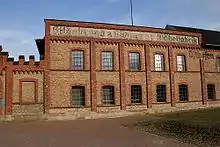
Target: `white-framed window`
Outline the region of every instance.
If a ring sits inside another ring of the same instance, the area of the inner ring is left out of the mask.
[[[184,72],[182,71],[186,71],[186,63],[185,56],[183,55],[178,55],[177,58],[177,71]]]
[[[72,68],[75,70],[83,70],[84,68],[84,51],[78,50],[74,51],[72,51]]]
[[[129,58],[130,70],[140,70],[140,53],[132,52],[129,53]]]
[[[164,55],[162,54],[156,54],[154,55],[155,61],[154,60],[155,65],[155,71],[164,71]]]
[[[103,51],[102,54],[102,70],[113,70],[113,52],[109,51]]]

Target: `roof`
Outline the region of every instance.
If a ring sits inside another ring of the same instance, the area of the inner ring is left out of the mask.
[[[36,44],[40,55],[45,55],[45,39],[44,38],[42,39],[36,39],[35,42]]]
[[[205,46],[216,47],[220,49],[220,32],[218,31],[208,30],[196,28],[188,27],[179,26],[171,25],[166,25],[166,28],[164,29],[173,30],[180,31],[189,32],[200,33],[202,36],[202,45]]]

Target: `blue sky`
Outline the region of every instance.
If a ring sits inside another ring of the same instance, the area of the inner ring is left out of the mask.
[[[44,19],[49,18],[75,20],[90,21],[123,24],[131,24],[129,9],[129,0],[5,0],[0,2],[1,9],[0,7],[0,44],[3,45],[4,51],[8,51],[13,58],[14,56],[16,60],[19,54],[24,54],[27,58],[29,54],[34,54],[37,59],[39,58],[37,49],[35,44],[34,39],[44,37]],[[220,30],[220,0],[133,0],[134,25],[143,25],[153,27],[163,27],[167,24],[171,24],[196,27],[208,29]]]

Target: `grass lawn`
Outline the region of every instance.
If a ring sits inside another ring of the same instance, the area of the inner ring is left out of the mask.
[[[220,145],[220,108],[216,108],[214,109],[198,110],[194,111],[182,112],[160,115],[154,119],[149,121],[149,120],[139,122],[136,124],[137,126],[145,131],[156,134],[169,137],[173,137],[181,141],[191,143],[196,145],[205,146],[211,146]]]

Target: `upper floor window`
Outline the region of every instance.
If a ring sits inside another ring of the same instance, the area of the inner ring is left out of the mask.
[[[178,55],[177,58],[177,71],[183,72],[181,71],[186,71],[186,63],[185,56],[183,55]]]
[[[86,105],[85,104],[85,90],[84,86],[73,86],[72,89],[72,105],[77,107],[82,106]]]
[[[84,68],[84,52],[82,51],[72,51],[72,68],[76,70],[83,70]]]
[[[130,66],[130,70],[140,70],[140,54],[138,53],[129,53],[129,58]]]
[[[157,101],[158,102],[166,102],[166,85],[157,85],[156,87]]]
[[[208,99],[215,99],[216,98],[215,89],[215,85],[213,84],[209,84],[208,83],[207,88]]]
[[[183,84],[181,85],[179,85],[179,95],[180,101],[188,101],[188,86]]]
[[[220,72],[220,57],[217,57],[216,65],[217,67],[217,72]]]
[[[103,86],[102,89],[102,103],[105,105],[111,105],[115,104],[114,91],[114,86]]]
[[[107,51],[103,51],[102,54],[102,69],[105,70],[113,70],[113,52]]]
[[[155,54],[155,71],[164,71],[164,55],[162,54]]]
[[[132,104],[141,103],[142,92],[141,87],[140,85],[132,85],[131,88],[131,102]]]

